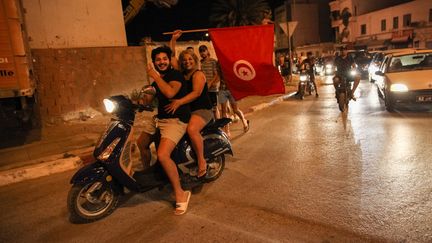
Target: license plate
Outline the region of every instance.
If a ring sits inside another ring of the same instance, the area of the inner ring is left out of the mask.
[[[416,99],[417,102],[432,102],[432,95],[425,95],[421,96],[417,96]]]

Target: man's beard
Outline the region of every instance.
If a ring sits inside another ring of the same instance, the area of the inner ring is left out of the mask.
[[[172,68],[171,64],[167,65],[167,66],[166,70],[160,70],[158,66],[156,65],[155,64],[155,69],[162,75],[164,75],[169,72]]]

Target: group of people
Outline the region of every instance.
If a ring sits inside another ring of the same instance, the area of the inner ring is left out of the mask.
[[[336,88],[338,80],[348,80],[350,71],[353,68],[355,68],[355,62],[348,54],[346,46],[342,46],[340,49],[340,53],[336,56],[335,61],[335,65],[337,68],[335,75],[344,78],[342,79],[333,79],[334,85]],[[314,86],[315,90],[315,96],[319,97],[318,91],[315,79],[314,64],[315,66],[315,59],[313,56],[312,52],[307,52],[307,56],[298,66],[300,70],[305,70]],[[279,55],[278,64],[278,69],[281,75],[286,83],[291,80],[290,65],[289,60],[287,61],[284,55]],[[356,75],[354,78],[354,82],[353,87],[351,90],[351,99],[356,100],[354,93],[359,84],[360,80],[360,76]],[[300,82],[298,88],[296,95],[300,93]]]
[[[157,149],[157,157],[168,177],[172,186],[176,203],[174,214],[179,215],[186,213],[191,195],[190,191],[183,191],[175,162],[171,158],[171,154],[177,144],[186,132],[191,140],[193,148],[197,156],[198,165],[197,180],[203,181],[207,172],[207,167],[204,155],[204,143],[200,132],[212,119],[221,117],[217,104],[221,104],[221,112],[223,117],[228,117],[228,101],[233,110],[239,117],[243,124],[244,132],[249,131],[249,121],[245,119],[244,114],[240,111],[223,78],[217,61],[211,57],[207,46],[203,45],[199,46],[200,61],[193,50],[187,49],[182,51],[177,58],[175,51],[176,40],[183,34],[179,29],[173,33],[170,43],[171,47],[163,46],[153,49],[151,53],[152,64],[147,66],[147,74],[154,81],[151,85],[154,92],[145,96],[143,102],[149,103],[156,97],[158,101],[157,114],[151,123],[144,128],[137,141],[143,163],[146,167],[151,158],[150,145],[154,140],[156,129],[160,130],[161,139]],[[229,136],[229,127],[224,128]]]

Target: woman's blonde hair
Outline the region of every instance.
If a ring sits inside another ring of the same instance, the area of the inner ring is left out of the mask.
[[[195,69],[198,69],[199,67],[199,61],[198,56],[194,53],[188,50],[184,50],[180,53],[179,58],[180,70],[183,72],[187,71],[186,70],[184,66],[183,62],[185,59],[185,55],[191,55],[195,62]]]

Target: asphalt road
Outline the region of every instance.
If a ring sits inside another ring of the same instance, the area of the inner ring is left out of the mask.
[[[432,129],[432,113],[421,110],[404,110],[393,113],[385,111],[383,102],[378,99],[374,86],[363,81],[359,89],[357,102],[351,102],[348,115],[344,117],[338,110],[332,87],[328,85],[320,88],[320,98],[309,96],[303,100],[291,99],[254,113],[247,118],[251,120],[251,128],[248,133],[233,140],[234,157],[228,158],[225,171],[220,179],[205,186],[202,192],[192,196],[188,213],[182,217],[174,216],[168,189],[140,194],[130,194],[123,199],[119,208],[107,218],[90,224],[78,225],[69,223],[66,201],[72,171],[7,186],[0,187],[0,242],[121,242],[287,242],[432,242],[432,153],[430,149]],[[242,129],[239,124],[232,129]]]

